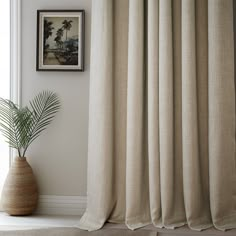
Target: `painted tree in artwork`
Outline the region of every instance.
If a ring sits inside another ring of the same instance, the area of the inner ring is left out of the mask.
[[[56,38],[55,36],[54,42],[55,40],[58,47],[59,48],[61,48],[63,44],[62,40],[63,34],[64,33],[63,28],[59,28],[56,33]]]
[[[67,32],[71,29],[72,25],[71,23],[74,21],[70,20],[65,20],[61,23],[63,24],[63,28],[65,29],[66,33],[66,42],[67,40]]]
[[[46,19],[44,21],[44,36],[43,41],[44,49],[48,49],[46,48],[50,45],[46,45],[46,41],[52,34],[52,32],[54,28],[52,25],[54,24]]]

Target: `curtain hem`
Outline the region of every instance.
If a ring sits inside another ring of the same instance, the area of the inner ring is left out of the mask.
[[[228,216],[225,216],[218,219],[213,222],[215,228],[219,230],[224,231],[236,228],[236,213],[233,214]]]
[[[153,222],[149,221],[145,221],[147,222],[141,222],[131,223],[133,224],[126,222],[125,225],[126,225],[128,229],[133,230],[139,229],[149,225],[152,225],[157,228],[163,228],[171,230],[175,230],[177,228],[184,227],[182,226],[188,225],[189,229],[196,231],[200,231],[205,230],[212,227],[214,225],[212,224],[205,224],[194,227],[190,226],[187,222],[181,222],[174,224],[167,226],[169,225],[157,224],[153,224]],[[75,227],[76,227],[83,230],[92,231],[98,230],[102,228],[106,221],[102,222],[97,221],[93,219],[93,220],[89,217],[86,216],[86,217],[83,216],[79,222],[79,224],[76,224]],[[227,229],[223,229],[215,226],[215,228],[220,230],[225,231],[225,230],[235,228],[235,225],[231,224],[233,225],[228,225]],[[120,224],[123,222],[117,222],[113,221],[112,223],[116,224]]]
[[[192,224],[185,221],[176,223],[174,224],[167,225],[160,222],[161,223],[155,223],[151,221],[147,221],[139,219],[135,216],[135,221],[131,221],[130,219],[122,222],[120,221],[112,220],[112,223],[117,224],[125,224],[130,230],[134,230],[150,225],[152,225],[157,228],[163,228],[167,229],[174,230],[185,225],[188,225],[189,229],[196,231],[200,231],[205,230],[212,227],[213,226],[217,229],[224,231],[228,229],[231,229],[236,227],[236,213],[235,215],[229,216],[214,222],[214,224],[210,223],[199,223],[202,222],[202,219],[197,222],[200,224],[196,224],[197,220],[193,221],[195,222],[194,227]],[[101,229],[106,222],[110,222],[111,224],[111,221],[104,220],[99,220],[99,221],[93,217],[92,217],[87,213],[85,213],[77,225],[74,226],[83,230],[92,231],[93,231]],[[226,224],[225,221],[231,220],[231,223]],[[225,226],[222,227],[221,224]]]
[[[106,219],[102,220],[98,220],[93,217],[91,217],[91,215],[86,212],[85,213],[79,221],[78,224],[74,225],[76,227],[80,229],[89,231],[93,231],[101,229],[106,221]]]

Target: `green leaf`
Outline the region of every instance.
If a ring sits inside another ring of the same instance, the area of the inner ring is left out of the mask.
[[[52,121],[60,108],[60,102],[58,97],[55,93],[48,91],[43,91],[36,96],[30,103],[30,108],[26,106],[22,108],[20,108],[15,104],[9,100],[0,98],[0,130],[5,138],[7,139],[9,146],[17,149],[20,156],[24,156],[29,146],[34,140],[40,136],[40,135],[47,127]]]

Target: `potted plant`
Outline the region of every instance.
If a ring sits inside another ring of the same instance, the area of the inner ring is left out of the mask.
[[[12,101],[0,98],[0,130],[5,138],[10,147],[17,150],[18,155],[11,166],[4,185],[2,193],[1,202],[4,211],[11,215],[29,215],[34,211],[37,205],[38,197],[38,190],[36,181],[32,169],[28,163],[25,156],[28,149],[31,144],[46,128],[51,122],[60,108],[60,102],[57,94],[49,91],[43,91],[30,101],[29,105],[21,108],[12,102]]]

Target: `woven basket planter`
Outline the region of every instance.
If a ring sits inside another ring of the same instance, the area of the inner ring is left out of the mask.
[[[33,213],[37,206],[38,198],[38,190],[36,180],[34,175],[32,169],[25,158],[16,157],[10,169],[5,182],[2,193],[1,201],[3,209],[6,212],[10,215],[15,216],[25,215],[29,215]]]

